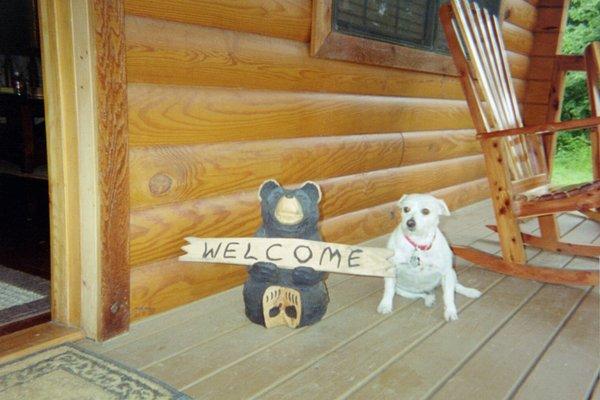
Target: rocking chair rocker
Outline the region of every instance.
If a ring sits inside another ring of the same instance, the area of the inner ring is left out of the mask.
[[[527,265],[524,246],[528,245],[546,250],[590,257],[600,257],[600,246],[567,243],[561,242],[555,214],[568,211],[579,211],[596,220],[600,214],[600,180],[573,188],[550,190],[548,167],[541,135],[550,135],[560,130],[591,128],[592,155],[596,180],[600,163],[598,150],[600,118],[596,117],[560,123],[548,123],[540,126],[524,127],[516,99],[498,19],[474,3],[470,4],[467,0],[453,0],[441,8],[440,15],[450,50],[460,76],[462,86],[483,151],[497,226],[489,227],[498,232],[502,254],[502,258],[469,247],[453,246],[454,253],[461,258],[496,272],[549,283],[597,285],[599,277],[598,270],[570,270]],[[598,70],[600,62],[598,43],[594,43],[586,52],[585,61],[588,71],[588,81],[594,112],[597,116],[600,105],[598,97]],[[538,217],[541,236],[534,236],[520,232],[519,219]]]

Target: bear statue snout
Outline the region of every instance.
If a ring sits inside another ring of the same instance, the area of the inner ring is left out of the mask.
[[[281,197],[276,206],[274,213],[275,217],[279,223],[286,225],[293,225],[297,224],[303,220],[304,216],[302,207],[297,198],[293,196],[289,199],[286,194],[286,196]]]

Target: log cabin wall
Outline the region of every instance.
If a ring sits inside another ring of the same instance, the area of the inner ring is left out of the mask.
[[[249,0],[242,3],[230,0],[125,0],[130,147],[130,250],[132,319],[140,319],[242,283],[245,278],[245,268],[177,263],[184,236],[251,236],[260,223],[256,190],[264,179],[275,178],[286,186],[312,179],[320,184],[325,195],[321,204],[323,237],[327,240],[354,244],[391,231],[398,222],[393,203],[406,192],[431,192],[445,199],[453,209],[488,197],[483,161],[457,77],[341,62],[310,57],[311,0]],[[519,97],[523,99],[537,13],[536,8],[524,0],[505,0],[502,5],[503,30]]]

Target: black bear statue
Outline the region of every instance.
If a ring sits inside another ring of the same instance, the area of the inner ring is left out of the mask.
[[[248,278],[244,285],[243,293],[246,315],[253,322],[268,328],[279,325],[285,325],[295,328],[313,324],[319,321],[326,312],[329,301],[329,296],[324,280],[325,274],[309,267],[299,266],[292,270],[280,268],[276,264],[277,258],[274,254],[272,262],[257,262],[251,266]],[[322,241],[318,228],[319,213],[318,204],[322,198],[320,188],[314,182],[306,182],[300,188],[292,190],[283,188],[274,179],[263,182],[259,190],[259,197],[261,204],[262,224],[254,236],[273,238],[295,238]]]

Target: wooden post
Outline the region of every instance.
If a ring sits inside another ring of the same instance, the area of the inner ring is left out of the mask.
[[[500,139],[495,138],[481,141],[482,149],[484,154],[488,179],[490,187],[494,210],[503,257],[506,261],[518,263],[526,263],[526,257],[525,251],[518,222],[512,208],[511,185],[508,168]]]
[[[600,42],[593,42],[588,45],[585,51],[585,59],[587,75],[587,82],[590,105],[592,116],[600,116]],[[592,150],[592,164],[594,181],[600,179],[600,125],[595,128],[590,130],[590,139]]]
[[[98,161],[100,185],[100,266],[99,297],[100,301],[98,338],[104,340],[126,331],[129,326],[130,302],[129,235],[129,206],[127,100],[126,66],[125,55],[124,9],[122,0],[94,0],[92,16],[95,33],[95,62],[98,139]]]

